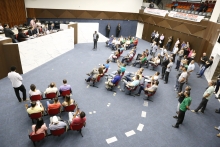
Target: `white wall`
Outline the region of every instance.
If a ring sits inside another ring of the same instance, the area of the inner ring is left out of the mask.
[[[142,38],[142,37],[144,25],[143,23],[139,23],[138,21],[136,33],[136,37],[140,38],[141,40]]]
[[[218,18],[220,14],[220,0],[217,0],[212,14],[210,20],[210,21],[215,22],[217,22]]]
[[[26,8],[39,8],[58,9],[66,9],[85,10],[91,10],[104,11],[129,12],[138,13],[141,8],[143,0],[25,0],[25,4]]]

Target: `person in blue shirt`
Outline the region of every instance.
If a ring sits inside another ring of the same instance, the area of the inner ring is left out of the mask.
[[[139,79],[139,75],[136,75],[135,78],[136,79],[131,82],[129,82],[125,80],[123,80],[124,84],[123,88],[124,88],[123,90],[122,88],[121,91],[124,92],[125,90],[125,86],[126,87],[131,88],[133,88],[139,85],[140,83]]]
[[[108,81],[106,83],[105,81],[106,87],[107,89],[111,89],[115,84],[121,80],[121,76],[120,75],[121,73],[119,69],[116,74],[113,78],[113,80],[111,76],[108,77]]]
[[[171,10],[177,9],[176,8],[178,5],[177,1],[172,7],[171,5]]]
[[[109,63],[110,61],[111,60],[107,59],[105,64],[102,65],[104,74],[107,69],[108,71],[108,69],[110,65]]]

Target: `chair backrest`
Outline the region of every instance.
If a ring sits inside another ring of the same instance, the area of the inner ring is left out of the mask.
[[[43,140],[45,137],[44,133],[36,134],[32,135],[32,132],[29,136],[29,137],[33,142],[37,142]]]
[[[42,112],[37,112],[39,113],[35,113],[29,114],[29,117],[32,119],[37,119],[42,117]]]
[[[56,97],[58,95],[55,93],[47,93],[49,94],[45,94],[46,98],[48,99],[52,99]]]
[[[146,96],[147,95],[149,96],[147,97],[152,96],[157,92],[155,91],[153,92],[145,92]]]
[[[64,107],[64,111],[67,112],[71,112],[75,110],[76,106],[75,104],[71,104],[73,105],[66,106]]]
[[[54,136],[59,136],[63,134],[64,133],[66,129],[64,128],[60,128],[62,129],[54,130],[50,130],[51,134]]]
[[[97,82],[99,82],[102,76],[100,75],[98,75],[98,77],[96,79]]]
[[[64,98],[66,95],[70,95],[71,91],[69,90],[65,90],[67,91],[62,91],[61,94]]]
[[[114,86],[118,86],[118,85],[120,81],[119,79],[114,85]]]
[[[71,124],[70,127],[71,130],[81,130],[84,125],[84,123],[79,123],[81,124]]]
[[[60,112],[60,107],[55,109],[50,109],[48,110],[48,114],[52,116],[55,115],[59,114]]]
[[[125,72],[122,72],[121,74],[121,78],[123,76]]]
[[[41,98],[43,97],[39,94],[40,95],[32,95],[30,98],[31,101],[35,101],[43,99]]]

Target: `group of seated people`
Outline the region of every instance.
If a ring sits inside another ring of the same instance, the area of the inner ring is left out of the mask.
[[[132,37],[130,36],[126,38],[122,36],[119,38],[117,38],[112,35],[109,39],[109,40],[106,41],[106,46],[110,46],[112,50],[117,50],[119,48],[124,48],[124,50],[127,50],[135,46],[137,46],[138,42],[138,38]]]
[[[43,105],[39,100],[35,101],[31,101],[30,105],[27,104],[25,105],[27,112],[29,115],[41,112],[43,116],[47,115],[49,110],[56,109],[60,109],[60,113],[62,110],[62,108],[73,105],[77,106],[77,110],[74,114],[74,112],[69,112],[69,119],[68,121],[64,121],[58,116],[56,116],[50,117],[50,121],[49,128],[51,130],[55,130],[63,128],[66,128],[67,131],[69,127],[69,125],[80,124],[85,124],[86,120],[86,116],[85,112],[81,111],[76,103],[70,96],[71,95],[66,95],[62,104],[60,102],[58,98],[58,97],[53,98],[53,100],[49,101],[47,101],[45,109]],[[47,136],[47,129],[46,125],[43,120],[43,118],[38,118],[37,120],[37,124],[32,126],[32,131],[31,135],[43,133]],[[58,95],[58,89],[55,84],[55,83],[51,82],[49,86],[44,93],[46,94],[53,93],[57,93]],[[35,88],[37,87],[33,84],[31,84],[29,94],[30,97],[36,95],[41,95],[41,91]],[[70,90],[71,92],[71,86],[67,84],[67,80],[63,79],[63,85],[60,86],[59,91],[61,93],[64,91]]]

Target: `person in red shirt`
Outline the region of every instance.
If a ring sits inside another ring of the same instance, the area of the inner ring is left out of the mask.
[[[85,112],[79,110],[79,109],[78,107],[76,113],[72,112],[69,112],[69,121],[71,125],[78,124],[84,124],[85,127],[86,121],[86,117],[84,116],[86,116]]]
[[[55,98],[54,99],[54,103],[52,104],[49,103],[49,101],[47,101],[47,105],[48,111],[50,109],[54,109],[61,108],[61,105],[57,97]]]
[[[138,42],[138,38],[136,38],[133,42],[134,46],[137,46]]]

